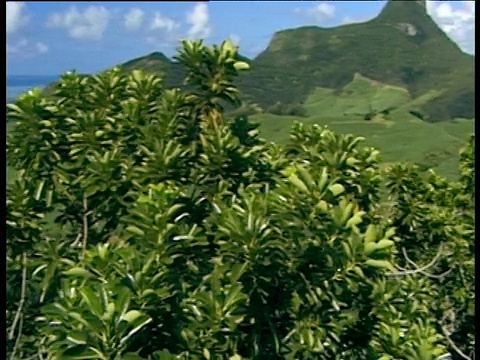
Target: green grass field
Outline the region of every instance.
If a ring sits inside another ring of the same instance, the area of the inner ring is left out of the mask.
[[[433,168],[449,178],[455,178],[458,174],[459,149],[465,144],[468,138],[474,131],[474,122],[470,119],[458,119],[450,121],[429,123],[413,116],[409,111],[439,95],[431,92],[414,99],[410,95],[405,89],[376,82],[357,74],[352,82],[348,84],[339,92],[324,88],[317,88],[303,104],[308,117],[281,116],[265,113],[253,115],[250,120],[261,123],[261,135],[269,140],[284,144],[288,139],[291,126],[295,121],[326,126],[339,133],[350,133],[367,138],[365,144],[379,149],[383,153],[383,162],[406,161],[413,162]],[[374,114],[370,120],[364,120],[368,113]]]
[[[412,117],[399,120],[383,121],[370,121],[349,119],[314,117],[300,118],[289,116],[279,116],[264,113],[252,116],[250,120],[261,123],[261,135],[267,139],[284,144],[288,140],[290,128],[295,120],[310,124],[319,124],[340,133],[350,133],[366,138],[365,144],[379,149],[382,153],[382,158],[384,162],[408,161],[430,166],[449,178],[455,178],[458,173],[459,148],[463,146],[474,129],[472,120],[458,120],[454,122],[436,123],[427,123]]]

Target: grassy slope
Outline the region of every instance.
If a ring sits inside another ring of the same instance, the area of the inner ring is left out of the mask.
[[[288,116],[278,116],[264,113],[252,116],[251,119],[262,124],[260,128],[262,136],[275,142],[284,143],[288,140],[289,135],[288,128],[296,120],[309,124],[320,124],[340,133],[352,133],[366,138],[365,145],[373,146],[380,149],[382,153],[382,158],[385,163],[400,161],[415,162],[427,166],[431,166],[442,174],[450,178],[455,178],[458,173],[458,150],[465,144],[468,137],[473,131],[473,125],[471,120],[463,120],[455,122],[446,122],[441,124],[430,124],[412,117],[386,123],[372,121],[368,122],[361,120],[351,120],[336,118],[327,118],[317,117],[299,118]]]
[[[262,135],[269,140],[284,143],[288,140],[290,127],[295,120],[310,124],[314,123],[328,127],[337,132],[344,133],[352,133],[366,138],[366,144],[380,149],[383,155],[383,159],[386,163],[396,161],[410,161],[435,168],[448,177],[453,178],[458,174],[458,151],[465,143],[468,137],[474,130],[473,121],[464,119],[434,123],[425,122],[411,115],[408,110],[413,107],[425,103],[427,96],[413,98],[405,89],[375,82],[357,74],[352,82],[348,84],[338,93],[331,89],[323,88],[316,89],[306,100],[304,105],[308,115],[305,119],[289,116],[278,116],[266,113],[258,114],[251,117],[252,121],[260,122]],[[387,116],[379,114],[367,122],[363,116],[371,109],[379,111],[391,109]]]

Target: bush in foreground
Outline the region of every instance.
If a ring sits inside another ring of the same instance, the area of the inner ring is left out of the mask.
[[[228,42],[211,47],[184,41],[177,57],[187,71],[186,82],[197,90],[190,92],[163,88],[161,78],[136,71],[124,76],[116,69],[86,78],[67,73],[49,98],[32,90],[9,107],[16,125],[8,137],[8,163],[19,172],[19,179],[7,189],[7,350],[10,358],[79,359],[231,359],[434,359],[448,351],[472,357],[474,346],[473,139],[462,152],[460,181],[450,182],[432,172],[424,178],[413,165],[397,164],[385,172],[379,170],[379,151],[359,146],[362,139],[296,123],[292,131],[290,143],[283,147],[261,140],[256,126],[243,117],[236,120],[223,117],[225,104],[240,106],[233,78],[249,66],[237,59],[237,49]]]

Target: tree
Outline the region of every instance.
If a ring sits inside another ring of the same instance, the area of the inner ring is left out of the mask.
[[[423,179],[413,167],[398,165],[384,174],[379,167],[379,151],[360,147],[361,138],[336,134],[320,127],[295,124],[287,147],[268,143],[258,136],[257,126],[246,118],[234,120],[224,116],[225,105],[241,106],[233,78],[249,66],[238,58],[237,48],[228,42],[208,48],[200,41],[183,41],[177,58],[186,70],[189,91],[163,88],[161,78],[138,71],[122,75],[117,68],[89,77],[65,74],[51,95],[32,90],[10,105],[11,119],[16,123],[7,140],[8,163],[18,171],[18,180],[7,188],[7,307],[8,353],[10,358],[81,359],[433,359],[449,350],[465,353],[473,352],[473,188],[473,141],[462,154],[462,176],[458,182],[449,182],[435,174]],[[455,313],[453,324],[445,324],[445,314]],[[424,269],[417,267],[433,258],[435,263]],[[439,256],[423,249],[442,248]]]

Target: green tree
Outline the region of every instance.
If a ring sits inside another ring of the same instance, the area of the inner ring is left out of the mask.
[[[473,294],[473,140],[462,153],[460,181],[450,182],[433,173],[423,178],[413,166],[399,164],[382,174],[378,150],[359,146],[363,139],[337,134],[317,126],[293,125],[290,142],[285,147],[265,142],[248,118],[227,118],[224,108],[241,105],[233,78],[249,66],[238,58],[238,49],[228,41],[208,48],[200,41],[183,41],[177,59],[185,69],[187,90],[165,89],[159,77],[138,71],[123,75],[117,68],[92,76],[64,75],[48,97],[36,90],[26,94],[8,107],[14,126],[7,139],[8,163],[18,171],[18,180],[7,188],[7,350],[9,358],[80,359],[202,359],[229,360],[254,359],[385,359],[432,360],[448,350],[470,354],[474,349]]]

